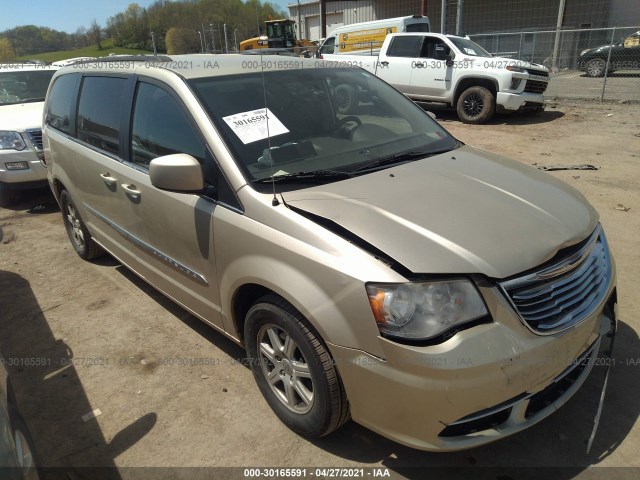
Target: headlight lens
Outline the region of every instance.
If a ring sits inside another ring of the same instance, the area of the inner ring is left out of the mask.
[[[527,73],[527,71],[525,68],[513,65],[510,65],[505,68],[508,70],[514,72]]]
[[[436,282],[429,282],[394,284],[381,284],[369,283],[366,287],[372,310],[380,332],[389,336],[412,340],[427,340],[437,336],[457,325],[466,323],[488,314],[484,301],[472,282],[466,279],[458,279]]]
[[[10,131],[0,131],[0,150],[9,150],[11,149],[20,151],[26,148],[26,145],[22,137],[18,132]]]

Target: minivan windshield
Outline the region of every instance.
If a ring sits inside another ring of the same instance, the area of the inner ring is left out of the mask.
[[[0,105],[6,105],[23,103],[40,102],[44,101],[49,84],[55,70],[32,70],[28,71],[22,70],[14,70],[10,71],[0,71]]]
[[[272,180],[292,184],[310,182],[330,182],[388,167],[403,162],[420,160],[432,155],[457,148],[459,143],[420,108],[396,90],[364,70],[353,68],[311,68],[294,70],[266,71],[264,75],[259,72],[246,74],[190,79],[189,83],[223,137],[249,182],[259,185]]]
[[[487,51],[482,47],[476,43],[466,38],[453,36],[449,36],[448,39],[463,53],[467,55],[481,57],[493,57],[493,55]]]

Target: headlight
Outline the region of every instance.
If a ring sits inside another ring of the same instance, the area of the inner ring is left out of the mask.
[[[11,149],[20,151],[26,148],[26,145],[22,137],[18,132],[10,131],[0,131],[0,150],[9,150]]]
[[[527,70],[525,68],[513,65],[508,65],[510,66],[506,66],[506,69],[513,72],[526,73],[527,73]]]
[[[488,314],[484,301],[472,282],[466,279],[459,279],[436,282],[430,282],[395,284],[379,284],[369,283],[366,287],[372,310],[380,332],[389,336],[412,340],[427,340],[437,336],[456,326],[479,318]]]
[[[590,49],[586,49],[584,50],[580,53],[580,57],[581,56],[588,52]]]

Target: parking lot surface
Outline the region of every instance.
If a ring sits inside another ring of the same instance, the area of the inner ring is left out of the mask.
[[[472,450],[444,454],[422,452],[401,446],[351,422],[331,436],[311,441],[290,432],[273,414],[259,392],[244,358],[243,350],[158,293],[108,256],[93,262],[83,262],[71,247],[52,196],[47,191],[23,195],[18,206],[0,210],[0,349],[7,360],[21,406],[39,449],[41,464],[73,478],[89,478],[82,466],[118,466],[122,478],[129,478],[127,467],[305,467],[381,466],[397,477],[424,478],[424,468],[438,468],[439,479],[461,467],[535,468],[558,467],[552,478],[635,478],[640,464],[638,457],[640,397],[640,315],[640,109],[639,104],[564,102],[551,104],[543,114],[498,116],[488,125],[462,125],[452,111],[436,111],[439,121],[461,141],[536,166],[592,164],[599,170],[562,170],[549,173],[578,188],[599,212],[618,266],[619,326],[613,365],[599,431],[590,454],[586,454],[586,443],[591,431],[602,384],[604,368],[596,368],[586,385],[562,409],[533,428],[502,441]],[[166,471],[163,478],[188,478],[187,473]],[[621,468],[597,472],[600,466]],[[93,418],[82,417],[93,411]]]

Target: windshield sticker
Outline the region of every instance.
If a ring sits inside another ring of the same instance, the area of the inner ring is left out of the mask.
[[[466,53],[470,55],[477,55],[475,51],[471,48],[464,48],[465,52]]]
[[[247,144],[265,139],[269,136],[273,137],[279,135],[290,132],[268,108],[264,108],[256,110],[238,113],[230,116],[223,117],[223,119],[243,143]],[[267,118],[268,120],[268,130],[267,127]]]

